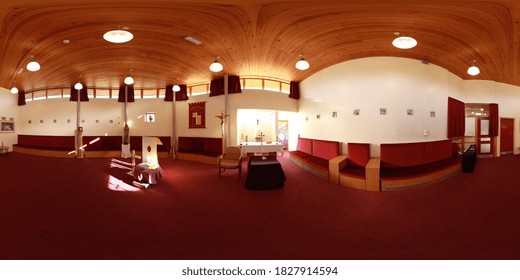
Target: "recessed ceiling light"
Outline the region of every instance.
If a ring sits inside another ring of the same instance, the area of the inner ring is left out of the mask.
[[[70,40],[66,39],[64,39],[63,42],[65,44],[69,44],[70,42]]]
[[[133,39],[133,34],[128,31],[125,31],[129,29],[128,27],[121,27],[120,25],[119,29],[106,32],[103,36],[104,39],[109,42],[114,43],[124,43],[128,42]]]
[[[185,37],[184,39],[193,43],[197,45],[201,45],[202,43],[202,42],[190,36]]]

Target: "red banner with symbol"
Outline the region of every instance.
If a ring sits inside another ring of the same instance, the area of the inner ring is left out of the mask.
[[[189,103],[189,117],[188,115],[189,123],[189,128],[205,128],[205,103],[207,102],[197,102],[195,103]]]

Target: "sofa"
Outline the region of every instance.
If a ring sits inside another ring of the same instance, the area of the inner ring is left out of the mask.
[[[380,175],[381,187],[382,191],[389,190],[407,188],[429,183],[440,180],[461,171],[461,160],[454,155],[452,141],[448,139],[439,141],[408,143],[381,144],[380,149]]]
[[[347,154],[334,159],[332,167],[333,173],[336,177],[335,180],[329,180],[333,183],[343,186],[366,191],[380,191],[379,164],[380,164],[379,158],[371,158],[370,153],[370,144],[366,143],[347,143]]]
[[[218,157],[222,154],[222,138],[197,137],[193,137],[180,136],[178,139],[178,143],[176,155],[177,159],[194,161],[208,164],[212,164],[216,165],[218,161]]]
[[[331,164],[334,164],[334,159],[341,155],[341,143],[337,141],[320,140],[318,139],[303,138],[299,137],[296,150],[290,152],[290,160],[304,169],[328,181],[331,177],[333,180],[338,176],[330,176]]]

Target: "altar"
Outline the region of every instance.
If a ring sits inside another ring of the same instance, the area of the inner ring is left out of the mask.
[[[242,152],[242,156],[250,154],[261,153],[261,154],[268,153],[272,155],[276,155],[279,151],[282,155],[284,151],[283,146],[283,144],[277,143],[271,143],[267,144],[266,142],[244,142],[240,145]]]

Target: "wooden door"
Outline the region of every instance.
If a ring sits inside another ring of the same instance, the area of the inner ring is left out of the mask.
[[[514,119],[506,118],[501,118],[500,121],[500,154],[502,155],[509,154],[513,154],[514,148]]]
[[[489,131],[489,126],[490,122],[489,118],[485,117],[479,117],[477,123],[477,151],[479,156],[488,157],[493,157],[493,137],[490,136]]]

